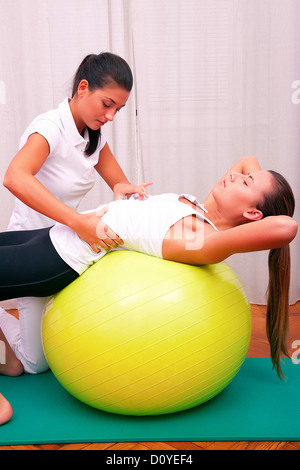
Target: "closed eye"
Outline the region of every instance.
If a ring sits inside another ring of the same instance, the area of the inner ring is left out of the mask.
[[[249,173],[248,175],[248,179],[250,179],[253,185],[254,182],[254,179],[252,175]],[[248,182],[245,178],[243,181],[243,183],[247,186],[249,186]]]
[[[111,108],[112,104],[111,106],[111,103],[107,104],[108,103],[103,102],[103,105],[106,109]],[[121,106],[121,107],[116,109],[116,112],[118,112],[125,106]]]

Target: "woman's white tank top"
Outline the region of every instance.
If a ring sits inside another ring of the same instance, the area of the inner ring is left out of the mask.
[[[124,243],[119,249],[124,249],[140,252],[157,257],[162,258],[162,247],[164,239],[171,226],[181,219],[194,214],[199,218],[208,222],[217,230],[213,223],[202,214],[189,205],[179,201],[179,197],[184,197],[198,206],[203,212],[207,212],[198,202],[195,197],[186,194],[182,195],[170,193],[149,197],[141,201],[133,196],[129,199],[114,201],[108,204],[108,210],[101,220],[123,239]],[[64,261],[80,274],[107,253],[104,249],[97,253],[73,231],[64,225],[56,224],[50,231],[50,237],[55,248]]]

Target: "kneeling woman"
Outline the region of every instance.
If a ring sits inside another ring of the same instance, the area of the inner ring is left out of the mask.
[[[294,197],[290,186],[282,176],[274,172],[262,171],[255,157],[244,157],[216,184],[201,206],[194,197],[187,195],[165,194],[150,197],[142,201],[133,198],[114,201],[94,211],[99,215],[99,238],[113,237],[116,232],[120,238],[116,249],[128,249],[179,262],[196,265],[218,263],[235,253],[269,250],[269,290],[267,316],[267,330],[273,364],[280,376],[282,372],[280,366],[280,355],[289,355],[286,344],[288,328],[288,298],[290,265],[289,244],[297,234],[297,224],[292,218],[294,210]],[[46,296],[54,294],[71,282],[106,253],[103,248],[97,253],[73,231],[64,225],[56,224],[53,228],[22,232],[11,232],[0,234],[0,300],[24,296]],[[18,358],[18,349],[16,341],[20,341],[20,335],[16,334],[17,320],[2,311],[0,315],[0,327],[14,353]],[[0,365],[0,373],[9,373],[9,364]],[[39,337],[31,341],[40,341]]]

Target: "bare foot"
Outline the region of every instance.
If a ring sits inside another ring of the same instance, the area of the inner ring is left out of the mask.
[[[0,425],[2,425],[8,422],[11,418],[13,414],[13,410],[11,405],[10,404],[2,394],[0,392]]]

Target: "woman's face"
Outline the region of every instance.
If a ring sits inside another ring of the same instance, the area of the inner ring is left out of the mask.
[[[125,106],[130,94],[131,93],[113,83],[103,88],[92,91],[89,90],[87,81],[83,80],[79,85],[78,90],[78,105],[73,116],[79,132],[81,133],[86,126],[93,130],[97,130],[109,121],[113,120],[117,112],[121,110]]]
[[[274,191],[274,180],[272,175],[267,171],[257,171],[248,175],[244,175],[239,173],[233,172],[227,178],[220,181],[217,184],[213,189],[212,193],[219,209],[226,212],[228,216],[246,216],[246,211],[254,211],[259,203],[263,200],[265,194]]]

